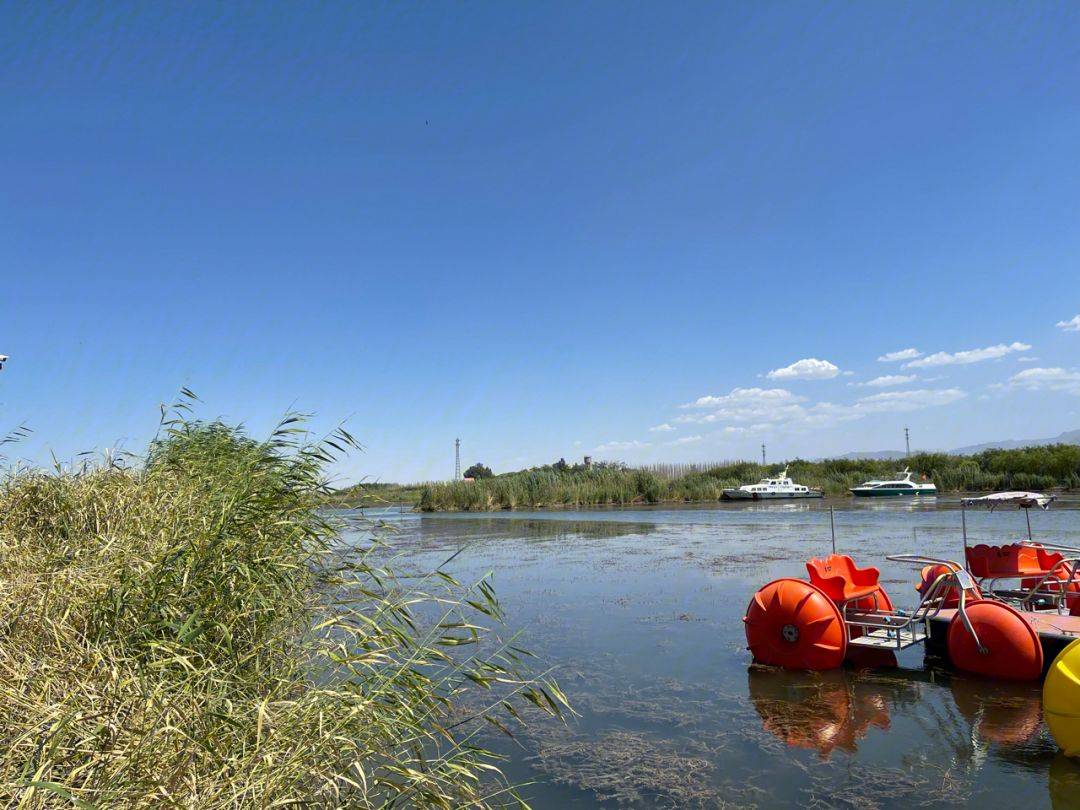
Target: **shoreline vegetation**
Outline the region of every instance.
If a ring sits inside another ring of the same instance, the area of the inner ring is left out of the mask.
[[[418,506],[423,488],[434,484],[427,482],[412,484],[384,483],[370,483],[366,482],[331,491],[326,500],[327,504],[333,506],[360,508],[398,506]]]
[[[443,569],[399,575],[378,561],[387,556],[374,525],[361,519],[347,524],[322,508],[329,493],[323,468],[356,444],[343,429],[319,444],[306,444],[299,417],[287,417],[266,441],[255,441],[230,425],[189,419],[190,397],[164,414],[160,432],[143,456],[126,455],[50,472],[15,468],[0,479],[0,668],[0,804],[15,807],[271,807],[502,806],[515,796],[477,735],[486,728],[509,734],[536,715],[561,715],[568,706],[554,681],[532,677],[526,654],[501,624],[502,611],[487,579],[462,586]],[[360,529],[346,542],[343,530]]]
[[[909,458],[897,460],[858,459],[794,460],[786,464],[763,465],[742,461],[711,464],[660,464],[636,468],[617,463],[600,463],[589,466],[558,463],[476,480],[408,485],[362,485],[335,492],[332,504],[343,506],[404,505],[423,511],[492,511],[557,507],[718,502],[724,489],[755,482],[788,467],[789,475],[798,483],[821,489],[829,496],[847,495],[849,489],[867,480],[892,478],[903,466],[934,481],[940,492],[980,492],[1018,489],[1042,491],[1080,489],[1080,445],[1060,444],[1013,449],[989,450],[972,455],[953,455],[941,453],[913,453]]]

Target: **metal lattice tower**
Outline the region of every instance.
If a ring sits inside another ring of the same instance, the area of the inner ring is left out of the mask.
[[[762,455],[762,466],[766,466],[766,444],[762,443],[761,447]]]
[[[905,435],[906,453],[907,456],[910,456],[910,445],[909,428],[905,426],[904,431]]]
[[[455,438],[455,469],[454,480],[461,480],[460,451],[460,438]]]

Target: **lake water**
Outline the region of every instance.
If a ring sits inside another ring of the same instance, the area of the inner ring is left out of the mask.
[[[432,568],[460,549],[448,569],[461,580],[472,580],[490,571],[511,628],[524,630],[523,644],[551,666],[581,717],[566,724],[540,723],[518,741],[486,740],[510,758],[503,768],[535,807],[945,807],[977,802],[981,807],[1080,808],[1080,765],[1060,756],[1040,720],[1040,688],[967,678],[926,661],[921,647],[902,652],[896,669],[801,674],[752,666],[740,620],[755,589],[779,576],[805,577],[804,560],[830,552],[829,510],[820,503],[430,515],[367,512],[396,526],[389,543],[408,567]],[[835,510],[837,550],[882,570],[882,580],[897,606],[915,606],[916,571],[884,560],[885,554],[911,552],[961,559],[961,514],[955,504],[939,498],[936,503],[840,501]],[[1010,543],[1026,535],[1023,511],[966,512],[969,542]],[[1080,546],[1080,513],[1074,503],[1031,514],[1035,538]]]

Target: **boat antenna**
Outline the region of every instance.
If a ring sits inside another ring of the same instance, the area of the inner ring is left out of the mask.
[[[961,500],[962,535],[964,550],[964,561],[965,559],[964,567],[967,568],[967,556],[968,542],[966,524],[966,504],[963,498]]]
[[[1028,534],[1028,543],[1032,542],[1032,534],[1030,516],[1030,508],[1024,508],[1026,518]]]
[[[835,529],[834,508],[831,504],[829,509],[830,515],[831,540],[832,546],[832,553],[836,555],[836,534]]]

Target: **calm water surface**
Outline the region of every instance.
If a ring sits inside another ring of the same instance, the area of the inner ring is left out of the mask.
[[[491,515],[426,515],[367,512],[396,526],[390,542],[404,565],[430,569],[461,548],[448,570],[467,581],[491,571],[510,626],[525,630],[524,645],[558,668],[558,679],[581,716],[567,725],[542,723],[522,736],[521,744],[489,741],[510,758],[504,769],[536,807],[945,807],[975,802],[984,807],[1080,807],[1080,766],[1060,756],[1040,721],[1040,688],[982,681],[950,673],[925,658],[920,647],[902,653],[896,668],[798,675],[752,666],[740,621],[753,591],[778,576],[805,576],[804,559],[830,552],[829,511],[820,503],[502,513]],[[937,503],[843,502],[835,511],[838,550],[882,569],[882,580],[898,606],[915,606],[914,571],[883,559],[887,553],[914,552],[955,559],[961,558],[960,511],[940,498]],[[1027,534],[1023,512],[966,512],[969,542],[1009,543]],[[1074,503],[1031,515],[1035,537],[1080,546],[1080,514]]]

